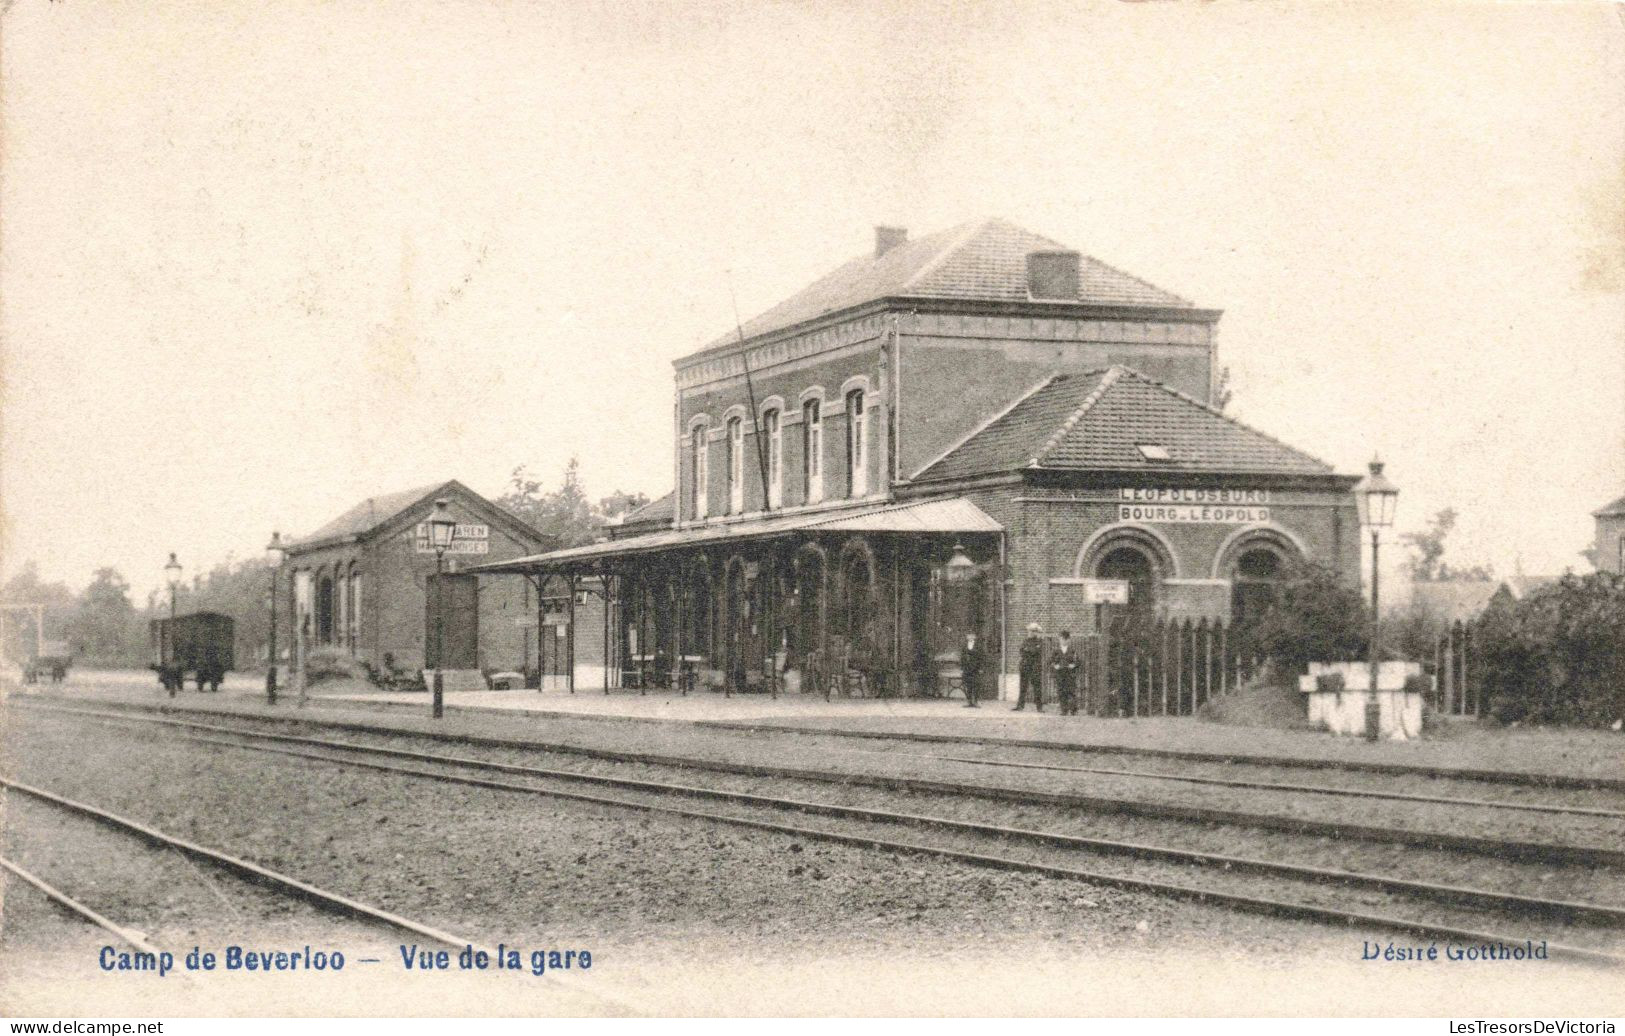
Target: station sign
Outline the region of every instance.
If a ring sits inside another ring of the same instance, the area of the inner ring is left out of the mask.
[[[1126,605],[1129,601],[1129,584],[1127,580],[1093,579],[1085,583],[1085,596],[1088,603],[1097,605],[1103,604]]]
[[[489,525],[474,523],[460,523],[456,526],[452,541],[445,553],[449,555],[486,555],[489,550]],[[416,553],[431,554],[436,553],[430,543],[428,526],[428,522],[419,522],[415,530]]]
[[[1246,524],[1266,523],[1271,520],[1270,508],[1264,507],[1251,507],[1169,504],[1118,504],[1118,520],[1144,522]]]
[[[1266,489],[1188,488],[1120,488],[1118,498],[1127,503],[1247,505],[1266,505],[1270,503],[1270,491]]]

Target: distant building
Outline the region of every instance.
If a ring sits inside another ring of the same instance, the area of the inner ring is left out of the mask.
[[[1594,551],[1596,568],[1601,571],[1625,575],[1625,495],[1593,512],[1595,523]]]
[[[567,586],[604,578],[611,592],[609,657],[672,671],[682,657],[703,684],[759,689],[770,666],[786,671],[858,660],[906,694],[975,632],[1007,691],[1015,681],[1015,645],[1028,621],[1085,634],[1096,622],[1089,591],[1127,589],[1126,610],[1146,616],[1231,621],[1259,611],[1291,561],[1329,565],[1357,586],[1360,536],[1350,476],[1213,408],[1215,328],[1220,314],[1004,220],[991,218],[911,240],[903,229],[878,227],[874,248],[705,348],[676,361],[671,462],[676,491],[627,515],[603,542],[480,567],[479,572],[522,572]]]
[[[463,571],[472,563],[517,558],[551,548],[555,541],[454,480],[369,498],[286,548],[297,625],[303,628],[307,650],[328,649],[382,666],[387,660],[406,671],[436,666],[454,670],[526,670],[535,666],[539,603],[528,579],[487,580],[482,586]],[[428,590],[437,568],[424,524],[443,498],[458,524],[457,537],[445,558],[446,623],[441,656],[437,660],[429,624]]]

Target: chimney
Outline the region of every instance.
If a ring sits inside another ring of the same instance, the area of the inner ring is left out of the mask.
[[[906,242],[908,233],[906,228],[887,226],[875,226],[875,248],[874,257],[878,259],[896,247]]]
[[[1053,300],[1078,301],[1080,293],[1080,254],[1075,251],[1040,251],[1027,254],[1027,278],[1030,297],[1037,300]]]

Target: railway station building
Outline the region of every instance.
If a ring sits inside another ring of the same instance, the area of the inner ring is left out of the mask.
[[[710,345],[675,361],[671,462],[674,492],[633,513],[597,544],[479,564],[475,573],[522,573],[569,588],[596,579],[606,596],[605,687],[617,682],[793,692],[855,670],[879,693],[929,693],[972,633],[992,663],[985,689],[1014,696],[1017,646],[1029,622],[1086,636],[1098,621],[1126,616],[1233,623],[1258,609],[1291,561],[1328,565],[1358,586],[1359,532],[1350,476],[1214,408],[1216,328],[1221,315],[1010,222],[989,218],[912,240],[901,228],[877,228],[874,248]],[[1095,606],[1097,585],[1117,603]]]
[[[532,583],[522,578],[478,580],[466,571],[472,562],[512,560],[546,551],[555,541],[455,480],[367,498],[311,533],[286,544],[286,564],[291,571],[292,614],[306,651],[329,651],[402,673],[438,666],[466,678],[468,686],[485,686],[479,671],[527,671],[536,658],[539,605]],[[444,556],[441,576],[425,524],[441,503],[457,523],[455,536]],[[443,625],[434,627],[431,605],[436,586],[444,596]]]

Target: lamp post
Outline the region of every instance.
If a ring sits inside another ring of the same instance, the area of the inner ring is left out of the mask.
[[[432,599],[434,618],[434,671],[432,679],[432,718],[443,718],[443,643],[444,623],[441,579],[443,572],[443,559],[454,538],[457,523],[450,513],[448,499],[440,498],[435,501],[435,510],[428,521],[429,542],[436,556],[436,574]]]
[[[943,566],[943,578],[946,590],[952,603],[957,649],[965,647],[965,634],[970,632],[973,614],[972,599],[974,592],[973,584],[977,574],[977,565],[966,553],[962,545],[956,542],[950,557]],[[966,676],[964,690],[967,701],[972,701],[977,688],[969,686],[970,677]]]
[[[275,705],[277,698],[277,598],[276,594],[277,574],[285,555],[279,532],[275,532],[265,550],[265,561],[270,573],[269,602],[268,666],[266,680],[267,705]]]
[[[177,613],[177,596],[183,573],[183,566],[178,562],[176,552],[171,552],[163,570],[170,593],[170,621],[166,638],[168,650],[162,660],[164,664],[166,681],[172,698],[176,693],[181,678],[175,671],[175,621]]]
[[[1383,462],[1374,458],[1369,467],[1369,474],[1354,488],[1360,523],[1370,529],[1372,552],[1372,570],[1371,591],[1372,625],[1369,649],[1371,705],[1377,704],[1380,647],[1379,578],[1378,560],[1381,530],[1393,525],[1398,489],[1383,476]],[[1367,719],[1367,738],[1374,740],[1378,735],[1377,725]]]

